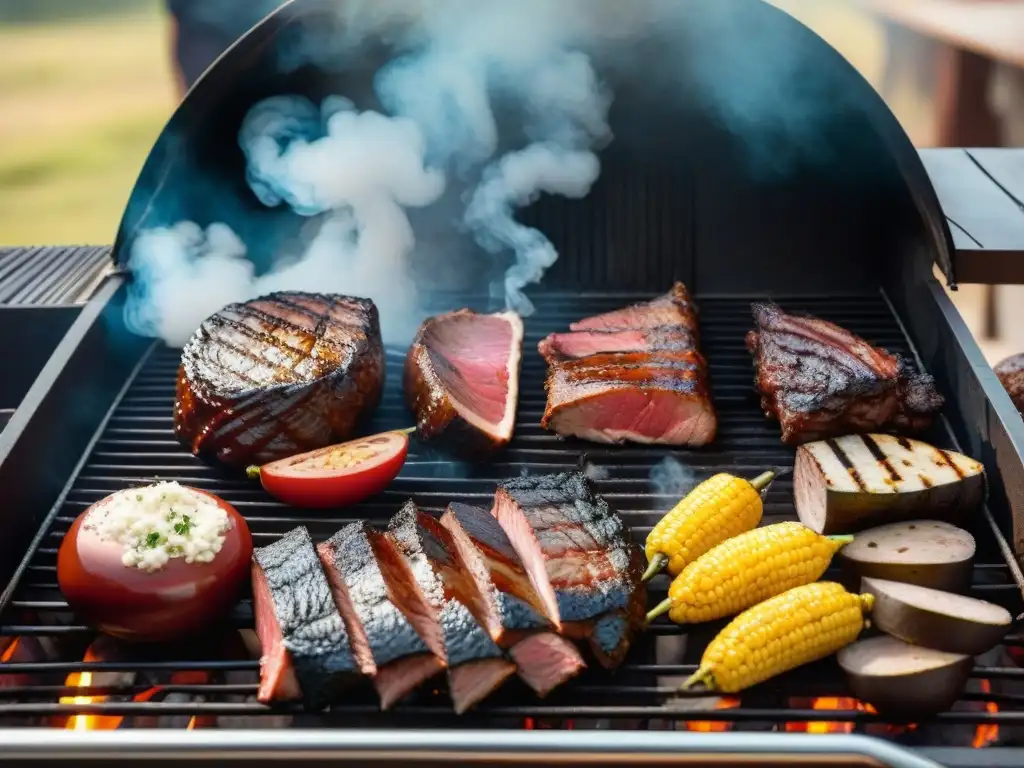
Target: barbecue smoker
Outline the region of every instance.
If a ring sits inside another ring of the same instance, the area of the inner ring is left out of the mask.
[[[886,722],[851,696],[834,660],[797,670],[736,698],[678,697],[675,686],[692,671],[713,630],[657,624],[640,640],[615,676],[594,669],[541,701],[512,682],[471,713],[456,717],[443,690],[426,689],[388,714],[359,697],[319,714],[255,703],[259,653],[248,601],[230,616],[228,630],[176,647],[134,647],[97,635],[69,612],[57,587],[54,557],[65,530],[86,506],[113,491],[160,476],[216,492],[247,516],[257,546],[302,523],[321,540],[353,517],[383,523],[408,497],[434,512],[453,500],[486,505],[502,478],[583,466],[640,539],[675,501],[649,479],[665,450],[562,441],[538,427],[544,403],[543,363],[533,351],[538,340],[575,319],[663,293],[674,280],[684,280],[700,303],[702,343],[720,422],[719,438],[708,448],[672,452],[699,480],[721,470],[750,477],[767,467],[792,467],[793,454],[760,411],[744,342],[752,299],[766,299],[834,321],[933,373],[948,403],[926,440],[982,459],[989,473],[988,508],[972,522],[979,546],[973,592],[1021,613],[1019,555],[1024,553],[1024,426],[932,272],[954,285],[950,235],[916,152],[880,99],[842,58],[786,14],[755,0],[686,4],[686,25],[619,37],[594,61],[616,96],[610,114],[615,141],[602,152],[602,176],[586,199],[543,198],[519,216],[551,237],[561,256],[530,295],[538,308],[527,324],[516,436],[508,449],[487,465],[464,466],[415,443],[401,476],[388,490],[357,508],[318,516],[272,503],[259,487],[192,458],[171,435],[171,411],[179,352],[127,332],[123,313],[131,276],[110,277],[78,316],[0,438],[0,485],[5,526],[0,542],[0,652],[0,738],[8,764],[57,759],[153,760],[212,759],[345,761],[356,765],[615,764],[927,766],[1024,765],[1024,627],[1015,628],[1003,646],[978,659],[968,691],[953,711],[921,722]],[[300,217],[261,206],[247,188],[236,136],[242,117],[253,103],[273,94],[344,95],[363,107],[375,107],[371,76],[392,54],[385,35],[352,38],[326,0],[289,3],[226,53],[193,89],[158,141],[131,197],[116,243],[115,258],[122,267],[140,230],[180,219],[227,221],[253,245],[252,260],[265,266],[276,243],[301,231]],[[487,287],[506,265],[452,238],[448,267],[432,299],[438,308],[497,309]],[[388,350],[388,386],[370,431],[408,426],[399,386],[404,347]],[[766,496],[765,519],[793,519],[791,478],[782,477]],[[784,110],[793,98],[823,105],[819,118],[794,122]],[[594,3],[595,23],[622,24],[611,3]],[[778,114],[762,108],[756,125],[743,104],[776,103]],[[652,601],[664,598],[663,576],[652,585]],[[438,274],[428,263],[421,284]]]

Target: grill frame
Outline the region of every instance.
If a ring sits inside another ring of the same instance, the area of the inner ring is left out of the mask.
[[[85,308],[27,396],[7,431],[0,435],[0,498],[6,509],[20,509],[19,519],[32,518],[25,525],[28,535],[6,537],[7,558],[0,554],[0,569],[20,563],[13,573],[0,573],[8,585],[0,597],[0,621],[9,613],[3,610],[18,596],[14,584],[26,574],[36,550],[49,534],[50,527],[68,499],[75,496],[74,481],[106,431],[117,405],[128,391],[153,345],[128,333],[123,325],[122,315],[125,287],[120,277],[111,278]],[[936,349],[958,366],[954,371],[974,373],[974,378],[958,376],[962,384],[970,385],[982,398],[980,404],[998,415],[998,397],[1003,390],[991,391],[991,381],[997,381],[984,370],[970,364],[972,352],[980,353],[940,287],[932,280],[927,290],[919,291],[913,318],[902,316],[895,309],[899,299],[883,293],[881,299],[893,314],[911,345],[907,351],[922,364],[922,339],[910,330],[932,316],[943,318],[941,324],[928,325],[924,343],[938,343]],[[439,750],[470,751],[492,742],[476,733],[444,729],[441,742],[424,742],[420,731],[385,729],[387,742],[416,753],[426,763],[439,758]],[[863,736],[830,736],[825,743],[820,736],[802,737],[791,734],[756,734],[763,751],[761,760],[784,759],[773,753],[776,748],[790,755],[790,744],[812,741],[811,751],[821,749],[832,754],[878,755],[863,751]],[[347,730],[334,735],[321,736],[322,731],[290,731],[287,739],[270,740],[278,747],[295,744],[294,739],[307,740],[311,749],[327,749],[338,759],[363,759],[359,733]],[[219,730],[201,734],[201,743],[232,757],[272,759],[274,750],[266,744],[257,750],[248,738],[230,731]],[[23,736],[26,760],[30,755],[68,758],[90,751],[94,733],[85,742],[71,741],[66,747],[44,735],[49,732],[40,729]],[[748,721],[775,715],[790,722],[827,719],[829,712],[786,709],[784,714],[769,707],[737,713],[704,711],[687,716],[692,719]],[[980,405],[974,400],[965,401],[945,383],[943,388],[951,396],[941,428],[954,434],[946,442],[954,448],[962,431],[970,435],[974,417],[971,408]],[[493,715],[563,717],[586,714],[578,705],[546,707],[531,700],[525,705],[504,706]],[[718,734],[689,734],[677,732],[665,737],[672,744],[675,737],[683,737],[671,751],[687,751],[692,743],[697,755],[717,750],[716,742],[704,741],[704,737]],[[161,733],[135,730],[115,735],[126,739],[115,743],[137,744],[140,749],[160,749]],[[982,752],[991,765],[1017,765],[1024,757],[1024,749],[990,748]],[[928,749],[928,754],[948,765],[971,764],[967,751]],[[559,749],[580,758],[586,746],[574,736],[564,740],[544,734],[543,739],[553,738]],[[620,717],[649,717],[666,712],[661,708],[625,706],[613,713]],[[1024,680],[1024,670],[1005,668],[982,668],[978,674],[992,678],[1007,677]],[[954,713],[939,719],[951,725],[968,719],[972,722],[987,722],[986,714]],[[987,424],[985,435],[1001,429],[1011,436],[1022,425],[1018,422]],[[523,737],[525,753],[513,748],[507,759],[531,763],[529,737]],[[1023,713],[1000,713],[989,720],[1013,724],[1024,720]],[[725,737],[745,737],[736,742],[724,741],[730,752],[741,748],[750,734],[732,733]],[[538,333],[530,333],[528,319],[524,366],[529,358]],[[132,710],[132,706],[100,705],[94,711],[108,713]],[[428,712],[411,708],[399,718],[401,722],[412,721]],[[871,720],[871,716],[851,716],[847,713],[832,719],[864,723]],[[739,303],[741,296],[717,296],[706,299],[711,302]],[[997,527],[999,498],[993,498],[995,515],[980,523]],[[113,669],[133,666],[117,662],[92,665],[92,669]],[[690,666],[668,669],[663,666],[656,670],[662,674],[683,674]],[[56,434],[70,449],[54,452],[51,446]],[[629,452],[629,448],[594,449],[589,454]],[[22,705],[0,704],[0,716],[10,713]],[[676,628],[660,627],[657,634],[666,635],[680,634]],[[903,756],[912,761],[889,763],[914,765],[921,752]],[[21,627],[6,625],[0,634],[33,629]],[[398,497],[385,501],[388,512],[398,508]],[[657,750],[653,745],[643,759],[656,760]],[[620,304],[640,296],[615,296],[614,301]],[[374,754],[374,760],[388,762],[390,753]],[[711,353],[712,385],[715,389],[715,356]],[[42,456],[48,460],[50,471],[40,472]],[[1001,588],[1003,596],[1017,591],[1013,586]],[[746,321],[741,315],[733,323],[738,330]],[[488,478],[502,476],[499,469],[487,473]],[[536,400],[543,395],[524,392],[524,396]],[[1008,508],[1004,504],[1001,522],[1007,521]],[[26,509],[50,514],[23,515]],[[42,706],[38,713],[52,713],[52,707]],[[84,410],[78,406],[84,400],[93,406]],[[1004,465],[1012,459],[1001,451]],[[505,733],[488,729],[489,736]],[[774,505],[770,496],[768,517]],[[188,711],[195,711],[194,705],[184,705]],[[45,629],[35,628],[36,633],[46,634]],[[69,626],[68,633],[82,630]],[[1018,455],[1016,468],[1020,471],[1021,461]],[[164,707],[173,712],[176,704]],[[804,303],[808,297],[797,298],[798,302]],[[88,668],[75,664],[75,670]],[[602,294],[606,300],[614,294]],[[88,711],[87,706],[75,711]],[[539,360],[527,364],[537,366]],[[965,335],[958,334],[958,325]],[[55,691],[53,699],[62,694]],[[95,748],[103,749],[98,741]]]

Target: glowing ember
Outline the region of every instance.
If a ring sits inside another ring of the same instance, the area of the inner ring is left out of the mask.
[[[684,724],[686,730],[697,732],[725,732],[732,729],[733,723],[729,721],[689,721]],[[714,710],[734,709],[740,706],[740,699],[731,697],[721,697],[715,702]]]
[[[5,663],[9,662],[19,646],[20,639],[15,636],[6,647],[0,657],[0,663]]]
[[[977,725],[973,742],[974,748],[984,748],[998,741],[999,737],[999,726],[995,724],[986,724]],[[991,694],[991,686],[990,681],[983,678],[980,682],[980,689],[983,694]],[[990,713],[999,713],[999,707],[994,702],[988,701],[985,705],[986,711]]]
[[[853,722],[823,721],[810,721],[806,722],[788,722],[785,727],[786,732],[795,732],[816,734],[839,733],[852,733],[855,727]],[[827,711],[865,711],[865,706],[855,699],[846,697],[819,697],[811,699],[809,708],[814,710]]]

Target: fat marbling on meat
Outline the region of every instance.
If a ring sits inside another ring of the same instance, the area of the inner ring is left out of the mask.
[[[350,438],[359,420],[378,404],[383,390],[385,371],[377,308],[368,299],[309,293],[283,292],[228,306],[206,319],[184,348],[177,380],[174,420],[174,433],[194,454],[209,456],[230,465],[260,464]]]

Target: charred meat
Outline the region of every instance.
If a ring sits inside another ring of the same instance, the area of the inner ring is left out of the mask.
[[[931,376],[913,373],[902,358],[876,347],[841,327],[815,317],[790,315],[774,304],[757,302],[752,306],[756,329],[747,334],[746,344],[754,358],[756,373],[755,383],[766,415],[776,417],[781,424],[783,442],[793,445],[834,436],[892,429],[915,431],[926,428],[943,403]]]
[[[431,631],[441,638],[446,655],[450,692],[456,712],[462,713],[493,691],[508,677],[515,672],[515,665],[505,659],[500,649],[476,620],[467,604],[473,604],[476,586],[462,571],[457,550],[451,545],[449,532],[410,500],[389,523],[388,536],[404,560],[413,578],[410,591],[418,594],[405,596],[409,607],[414,606],[420,622],[433,625]]]
[[[360,666],[350,649],[349,637],[307,530],[300,526],[286,534],[276,542],[254,551],[252,571],[253,596],[256,631],[262,646],[258,699],[263,703],[302,698],[308,709],[319,709],[332,701],[339,690],[360,677]]]
[[[387,709],[444,668],[444,661],[434,654],[392,600],[374,550],[374,543],[379,547],[390,545],[377,539],[385,538],[364,522],[356,522],[347,526],[317,548],[338,608],[348,630],[353,652],[362,673],[372,679],[380,697],[382,709]]]
[[[1001,361],[994,368],[996,374],[1003,386],[1007,391],[1018,410],[1024,413],[1024,354],[1016,354]]]
[[[711,400],[707,377],[707,364],[697,349],[698,330],[695,311],[685,287],[678,282],[666,296],[573,323],[571,332],[551,334],[537,346],[549,365],[546,383],[547,404],[541,425],[560,434],[603,443],[629,442],[699,446],[712,442],[717,432],[717,418]]]
[[[564,635],[587,639],[598,660],[609,669],[617,666],[627,652],[633,636],[644,620],[645,593],[642,588],[643,556],[619,517],[600,496],[594,493],[586,477],[580,471],[514,479],[499,485],[492,512],[499,521],[527,570],[534,588],[544,603],[547,615],[554,617]]]
[[[506,445],[512,437],[517,401],[523,327],[520,317],[512,312],[483,315],[465,309],[427,319],[421,327],[407,355],[404,373],[405,397],[416,418],[420,439],[443,438],[445,444],[460,454],[475,457],[488,454]]]
[[[260,464],[348,439],[360,418],[378,404],[384,384],[384,358],[376,307],[367,299],[286,291],[228,307],[208,318],[185,346],[178,375],[173,427],[177,436],[195,455],[206,455],[231,465]]]
[[[457,548],[467,575],[475,582],[476,604],[474,615],[500,647],[509,648],[520,677],[541,697],[580,672],[585,665],[578,651],[570,642],[548,630],[554,627],[557,617],[545,616],[547,609],[534,589],[527,571],[500,524],[487,510],[460,503],[451,503],[439,522],[451,533],[451,543]]]

